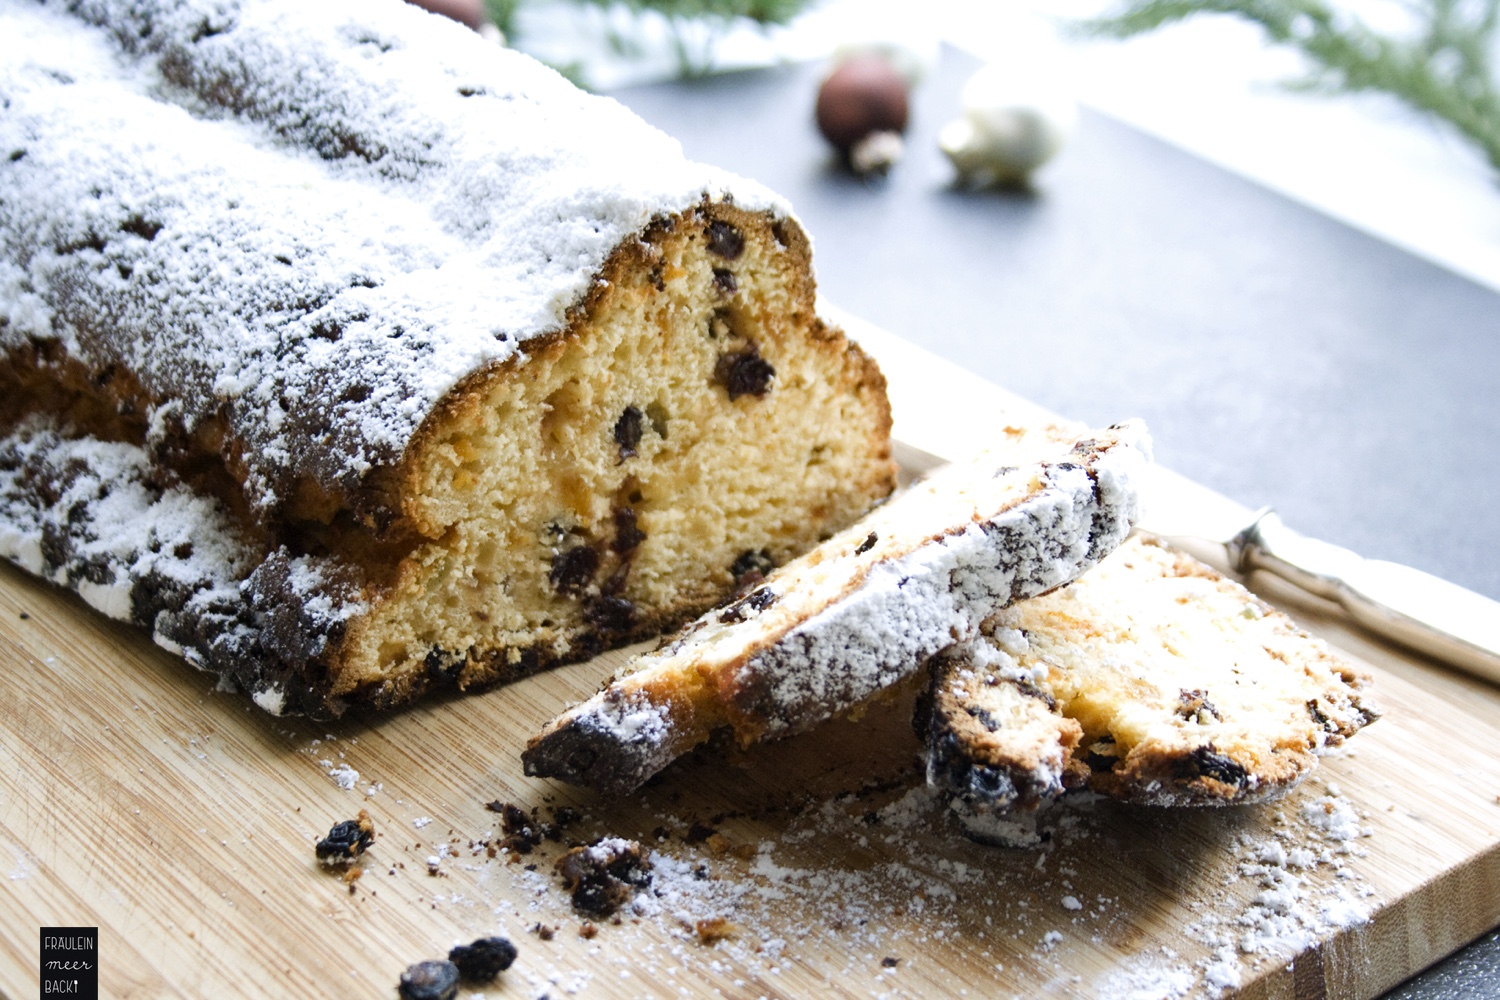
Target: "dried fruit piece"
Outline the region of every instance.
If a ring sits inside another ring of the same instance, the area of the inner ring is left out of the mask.
[[[720,220],[710,222],[707,230],[708,242],[708,249],[715,254],[728,260],[737,259],[744,250],[744,236],[735,226]]]
[[[771,379],[775,376],[775,368],[764,359],[753,349],[722,354],[716,361],[714,380],[725,387],[732,401],[746,394],[762,397],[769,391]]]
[[[452,1000],[457,994],[460,977],[459,969],[452,962],[431,960],[417,963],[407,968],[401,975],[398,990],[401,1000]]]
[[[631,899],[637,890],[649,886],[651,865],[639,843],[621,838],[604,838],[591,845],[573,849],[559,858],[554,866],[572,897],[573,909],[584,915],[599,918],[608,917]]]
[[[565,595],[577,595],[590,583],[599,566],[599,555],[594,549],[586,545],[578,545],[553,556],[549,573],[549,581],[557,593]]]
[[[619,458],[621,462],[636,455],[643,431],[643,412],[633,404],[626,407],[613,428],[613,437],[618,447]]]
[[[330,863],[350,860],[363,854],[374,840],[374,824],[367,811],[362,809],[355,820],[347,820],[336,823],[325,838],[316,843],[315,852],[318,859]]]
[[[457,969],[463,979],[479,982],[489,982],[513,964],[518,954],[516,946],[507,938],[496,936],[478,939],[468,945],[457,946],[450,950],[448,959]]]

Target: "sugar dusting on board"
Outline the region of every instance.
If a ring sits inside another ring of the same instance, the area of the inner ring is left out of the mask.
[[[1152,998],[1222,997],[1317,942],[1368,920],[1372,892],[1357,871],[1369,830],[1337,787],[1315,780],[1276,805],[1222,810],[1169,810],[1129,807],[1083,795],[1043,816],[1037,849],[986,848],[966,840],[942,798],[910,779],[787,807],[707,817],[660,811],[660,797],[575,815],[573,808],[545,806],[525,811],[541,835],[517,848],[492,829],[411,844],[412,858],[442,859],[426,871],[442,888],[424,900],[476,932],[498,928],[528,943],[529,959],[519,970],[529,996],[587,993],[592,986],[633,976],[651,979],[650,992],[695,996],[713,989],[768,997],[794,994],[789,975],[821,967],[828,986],[875,996],[901,996],[934,988],[924,977],[953,967],[939,952],[961,952],[1025,995],[1044,993]],[[635,839],[650,864],[649,881],[631,890],[611,920],[576,911],[552,865],[571,845],[601,842],[619,847],[615,837]],[[1144,954],[1135,951],[1143,898],[1156,892],[1177,895],[1193,914],[1174,947]],[[1093,979],[1082,975],[1081,949],[1112,956],[1111,972]],[[585,938],[585,968],[570,966],[554,942]],[[1098,853],[1112,853],[1108,891],[1099,892]],[[550,830],[549,810],[569,815],[567,826]],[[1184,862],[1181,844],[1198,843]],[[968,987],[953,979],[951,995]]]

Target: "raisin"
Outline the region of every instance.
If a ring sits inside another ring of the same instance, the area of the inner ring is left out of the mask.
[[[613,427],[613,437],[618,447],[619,458],[621,462],[636,455],[643,431],[643,412],[632,404],[626,407]]]
[[[139,214],[134,214],[120,226],[120,230],[140,237],[148,241],[153,241],[163,227],[161,223],[147,220]]]
[[[769,390],[771,381],[775,374],[774,367],[762,358],[753,350],[739,351],[720,355],[715,365],[714,380],[725,387],[732,401],[746,394],[762,398]]]
[[[747,550],[740,555],[731,566],[731,572],[737,581],[753,572],[763,576],[771,571],[775,565],[766,549]]]
[[[559,858],[554,866],[572,897],[572,907],[583,915],[600,918],[610,916],[635,895],[636,890],[649,886],[651,865],[638,843],[619,839],[606,839],[589,846],[575,848]]]
[[[514,962],[518,954],[516,946],[506,937],[488,937],[479,939],[468,945],[457,946],[449,951],[448,960],[456,966],[460,975],[467,980],[482,982],[492,981],[501,972],[509,968]]]
[[[745,598],[745,603],[756,611],[762,611],[775,602],[777,594],[768,588],[762,588],[753,592]]]
[[[724,268],[713,268],[713,283],[716,289],[723,294],[730,295],[734,294],[738,288],[736,276],[732,271]]]
[[[1190,691],[1182,688],[1179,695],[1179,705],[1176,711],[1182,718],[1202,724],[1208,724],[1205,715],[1216,721],[1222,721],[1222,715],[1208,698],[1206,691],[1195,689]]]
[[[645,533],[639,529],[637,516],[633,508],[627,506],[614,509],[613,516],[615,524],[615,536],[611,546],[614,551],[622,554],[633,551],[646,537]]]
[[[588,601],[584,613],[586,618],[598,631],[606,633],[613,632],[618,633],[627,631],[635,625],[637,618],[637,608],[630,600],[616,596],[605,595]]]
[[[486,807],[501,814],[501,826],[504,837],[500,844],[515,854],[527,854],[543,840],[545,833],[540,824],[534,823],[531,817],[519,807],[510,803],[492,803]]]
[[[855,555],[860,555],[872,549],[878,543],[878,536],[875,532],[871,532],[860,544],[855,551]]]
[[[729,605],[718,616],[719,621],[725,623],[741,622],[747,619],[752,612],[758,613],[773,604],[777,598],[777,594],[768,587],[762,587],[755,590],[745,597]]]
[[[553,556],[549,576],[549,580],[555,591],[561,594],[577,594],[583,590],[592,579],[599,566],[599,555],[593,548],[583,545],[579,545]]]
[[[708,241],[708,249],[715,254],[729,260],[737,259],[744,250],[744,238],[737,228],[726,222],[715,220],[709,223],[707,231]]]
[[[896,968],[899,964],[899,959],[889,956],[882,959],[881,965],[885,968]]]
[[[423,961],[408,967],[401,975],[398,990],[401,1000],[452,1000],[457,995],[460,977],[459,969],[451,961]]]
[[[319,859],[332,861],[352,859],[362,855],[374,839],[374,824],[366,810],[360,810],[357,819],[338,822],[330,830],[327,836],[316,843],[315,852]]]
[[[1191,752],[1188,759],[1179,766],[1178,777],[1205,776],[1232,785],[1241,785],[1248,776],[1247,770],[1235,760],[1216,751],[1211,743],[1197,748]]]
[[[998,732],[1002,726],[992,713],[982,707],[974,706],[967,706],[966,712],[977,721],[990,733]]]

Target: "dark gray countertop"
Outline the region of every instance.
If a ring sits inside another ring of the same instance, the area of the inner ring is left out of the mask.
[[[642,116],[680,138],[690,156],[758,179],[790,198],[815,242],[820,289],[839,305],[1067,417],[1104,423],[1135,415],[1148,419],[1161,462],[1251,507],[1274,503],[1290,526],[1372,556],[1407,563],[1500,600],[1500,416],[1500,296],[1104,116],[1085,112],[1071,144],[1029,191],[970,193],[954,189],[934,135],[958,110],[957,90],[974,63],[949,52],[938,74],[917,90],[907,159],[884,181],[865,183],[841,171],[810,122],[819,69],[798,67],[632,89],[617,95]],[[1388,995],[1403,1000],[1500,997],[1500,940],[1494,934]]]

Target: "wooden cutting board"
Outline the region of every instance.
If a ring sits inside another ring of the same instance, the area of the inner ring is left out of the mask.
[[[1051,818],[1051,840],[1034,852],[970,844],[923,790],[906,695],[793,740],[743,753],[718,747],[681,762],[638,795],[618,804],[520,774],[518,750],[548,716],[593,690],[625,657],[621,651],[476,697],[434,702],[395,717],[324,723],[272,718],[73,598],[5,566],[0,575],[0,868],[9,874],[0,898],[0,992],[15,998],[37,996],[40,926],[98,926],[104,997],[392,997],[402,969],[481,935],[507,933],[520,947],[518,963],[493,984],[460,995],[493,997],[1114,996],[1372,997],[1500,922],[1500,691],[1357,638],[1321,609],[1266,590],[1308,626],[1369,664],[1385,716],[1283,802],[1259,808],[1174,812],[1085,803]],[[1042,411],[901,342],[849,320],[890,376],[902,456],[911,465],[974,448],[996,423],[1044,419]],[[639,909],[591,925],[574,913],[551,867],[567,844],[547,841],[525,856],[499,850],[498,801],[518,804],[549,822],[577,811],[562,839],[635,838],[655,853],[654,886]],[[379,834],[354,883],[314,862],[313,842],[363,807]],[[1235,513],[1228,501],[1167,474],[1162,502]]]

